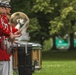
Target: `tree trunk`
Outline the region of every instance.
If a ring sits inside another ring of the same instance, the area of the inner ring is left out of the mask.
[[[69,50],[74,50],[74,33],[71,33],[70,36],[70,45]]]
[[[57,50],[56,45],[55,35],[54,37],[53,35],[53,46],[51,50]]]

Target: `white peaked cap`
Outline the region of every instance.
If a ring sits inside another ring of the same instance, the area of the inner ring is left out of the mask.
[[[10,0],[1,0],[1,2],[6,4],[7,2],[9,5]]]
[[[0,6],[11,8],[11,5],[9,4],[10,2],[10,0],[1,0],[1,5]]]
[[[1,4],[2,0],[0,0],[0,2]]]

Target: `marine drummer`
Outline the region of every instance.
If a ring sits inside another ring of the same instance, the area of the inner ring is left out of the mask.
[[[10,30],[10,25],[8,23],[7,15],[5,15],[6,13],[6,3],[0,0],[0,75],[12,75],[12,73],[10,73],[10,54],[8,54],[6,49],[5,40],[6,36],[11,42],[14,38],[21,36],[21,32],[17,31],[16,33],[12,33]]]

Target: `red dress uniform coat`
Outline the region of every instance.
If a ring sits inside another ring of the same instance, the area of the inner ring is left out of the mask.
[[[5,15],[1,15],[0,13],[0,61],[5,61],[10,60],[10,54],[7,53],[6,49],[4,49],[1,45],[4,41],[2,39],[3,35],[5,37],[9,37],[10,35],[11,29],[9,28],[11,28],[7,18]],[[17,29],[13,28],[12,29],[13,33],[17,31]],[[3,24],[4,24],[4,25],[3,26]]]

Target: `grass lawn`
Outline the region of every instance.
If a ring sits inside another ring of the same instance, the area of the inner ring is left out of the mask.
[[[37,70],[31,75],[76,75],[76,51],[46,51],[42,52],[42,69],[41,70]],[[16,75],[15,73],[14,75]]]
[[[38,71],[34,71],[36,72],[32,74],[34,75],[76,75],[76,51],[67,51],[63,52],[57,51],[46,51],[42,53],[42,69]]]
[[[17,75],[14,71],[13,74],[13,75]]]

